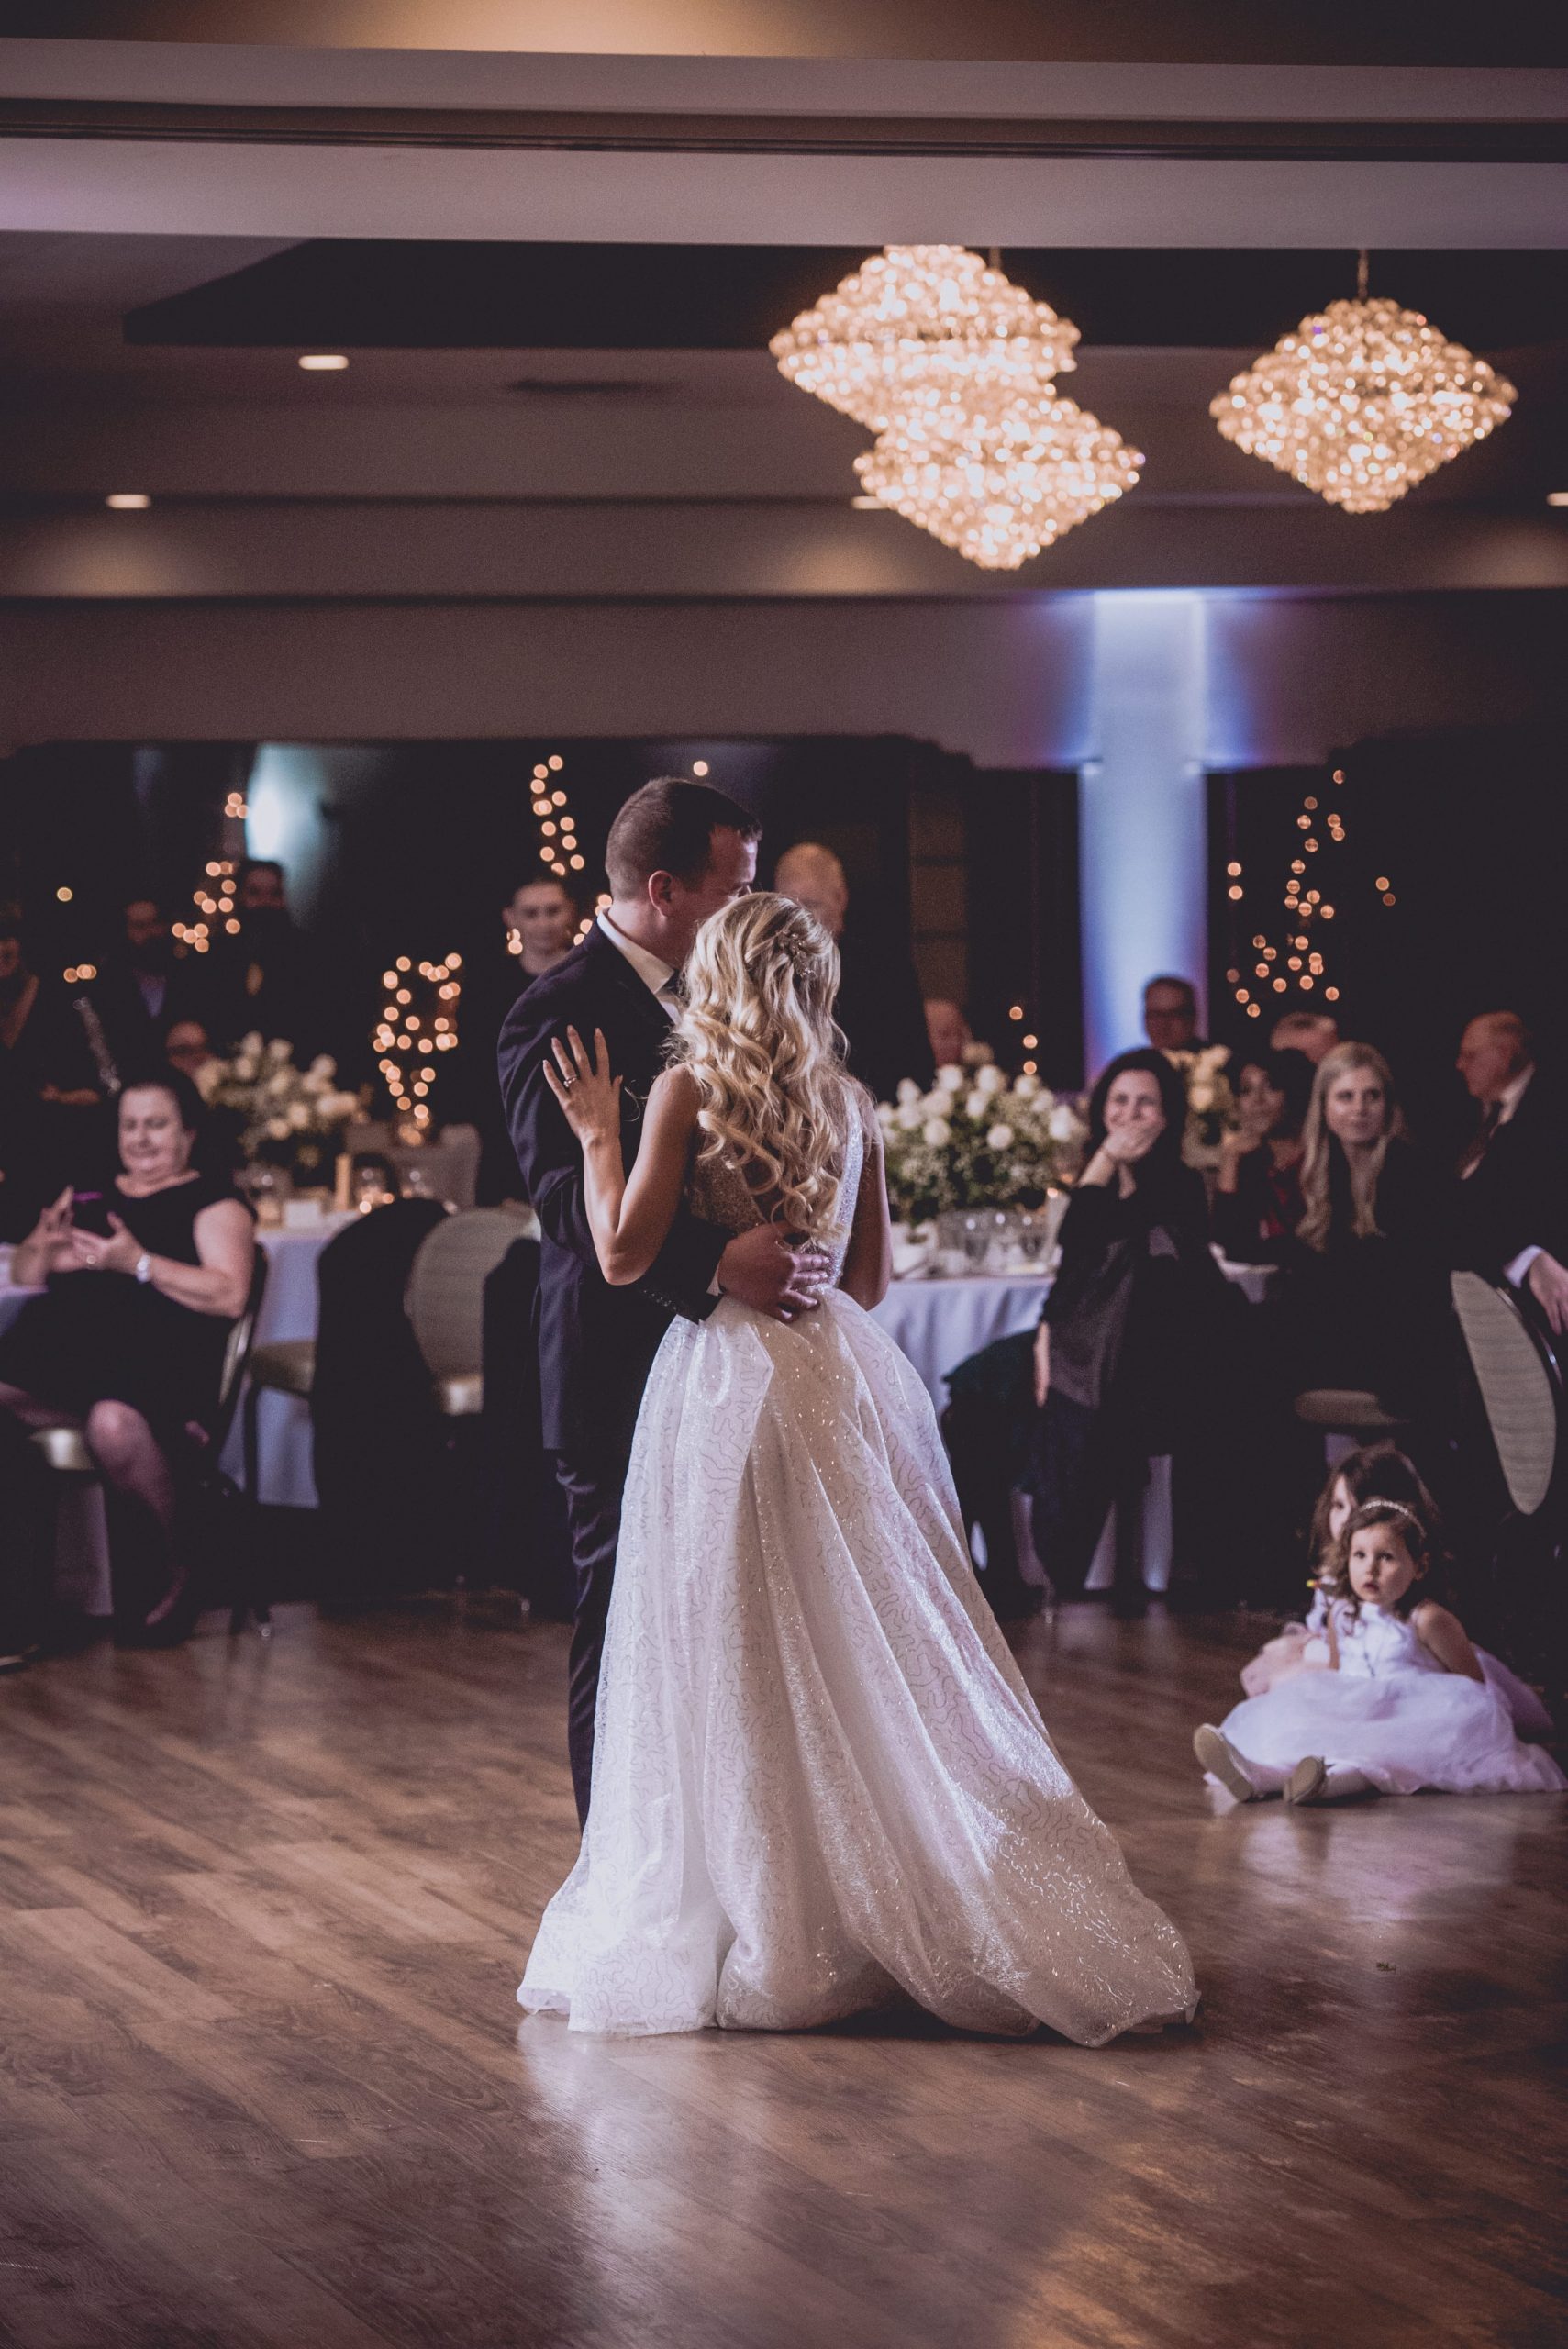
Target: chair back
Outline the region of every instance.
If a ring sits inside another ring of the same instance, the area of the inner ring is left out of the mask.
[[[406,1308],[426,1368],[434,1380],[477,1375],[483,1371],[484,1297],[486,1279],[529,1228],[521,1214],[504,1207],[469,1209],[448,1218],[427,1236],[415,1257],[406,1294]]]
[[[1511,1502],[1521,1518],[1531,1519],[1542,1508],[1551,1486],[1559,1453],[1562,1380],[1555,1355],[1510,1295],[1470,1271],[1451,1275],[1451,1294]]]
[[[256,1244],[249,1292],[244,1308],[230,1328],[224,1353],[217,1408],[209,1430],[209,1455],[216,1461],[221,1454],[231,1429],[253,1346],[268,1279],[269,1263],[264,1248]]]
[[[477,1126],[458,1124],[442,1129],[439,1140],[419,1145],[391,1144],[382,1152],[401,1181],[413,1173],[422,1178],[425,1195],[462,1210],[474,1208],[481,1153],[481,1137]]]

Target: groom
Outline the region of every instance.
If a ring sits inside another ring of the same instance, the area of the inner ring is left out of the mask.
[[[642,1390],[662,1336],[675,1314],[702,1320],[723,1293],[784,1321],[817,1307],[828,1265],[821,1251],[788,1248],[765,1226],[732,1238],[683,1210],[651,1270],[637,1284],[611,1288],[600,1274],[585,1211],[582,1151],[542,1077],[550,1041],[572,1024],[591,1048],[595,1029],[604,1030],[612,1072],[623,1075],[621,1141],[628,1171],[637,1153],[643,1104],[659,1072],[678,1000],[679,974],[702,922],[752,885],[760,827],[740,806],[703,784],[665,778],[645,785],[617,813],[605,852],[612,901],[564,961],[533,983],[505,1019],[497,1050],[503,1101],[525,1188],[542,1225],[538,1337],[546,1443],[565,1498],[577,1599],[569,1687],[569,1753],[580,1822],[587,1817],[598,1678],[618,1534],[622,1493]]]

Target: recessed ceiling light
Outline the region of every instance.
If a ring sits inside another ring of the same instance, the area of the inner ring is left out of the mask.
[[[1561,491],[1548,494],[1547,502],[1549,506],[1556,507],[1568,507],[1568,491]]]
[[[339,372],[347,369],[350,363],[348,357],[340,353],[307,353],[300,356],[297,362],[300,368],[307,372]]]
[[[150,495],[143,493],[122,492],[109,494],[105,500],[107,507],[116,510],[142,510],[150,507],[152,502]]]

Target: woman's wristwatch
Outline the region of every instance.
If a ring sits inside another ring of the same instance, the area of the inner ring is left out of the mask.
[[[138,1259],[134,1268],[135,1278],[139,1283],[147,1284],[151,1280],[152,1258],[149,1252],[143,1251]]]

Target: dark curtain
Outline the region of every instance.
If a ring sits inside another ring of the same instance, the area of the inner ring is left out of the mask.
[[[1077,1090],[1084,1084],[1078,836],[1078,777],[1073,772],[984,770],[970,774],[964,798],[968,899],[969,999],[972,1026],[1012,1064],[1034,1057],[1043,1080],[1057,1089]],[[1020,1039],[1032,1032],[1039,1047],[1026,1053]],[[1026,1015],[1020,1021],[1009,1016],[1015,1005]]]

